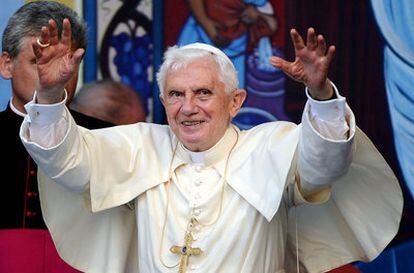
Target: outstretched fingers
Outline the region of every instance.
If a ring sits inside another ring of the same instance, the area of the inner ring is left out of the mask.
[[[59,43],[58,30],[57,23],[52,19],[51,18],[48,22],[48,26],[47,26],[49,34],[49,39],[50,45],[55,45]]]
[[[278,68],[281,69],[285,66],[286,66],[287,61],[286,61],[283,59],[279,57],[273,56],[269,59],[271,65],[273,65],[273,66]]]
[[[294,63],[287,61],[281,58],[276,56],[272,56],[269,60],[271,65],[283,71],[283,72],[291,77],[293,77],[293,75]]]
[[[35,41],[32,45],[32,47],[36,60],[40,59],[42,57],[42,53],[40,48],[39,47],[39,46]]]
[[[83,48],[78,48],[73,54],[70,60],[70,64],[76,67],[78,67],[81,61],[85,51]]]
[[[41,44],[45,44],[45,45],[50,43],[50,35],[49,28],[45,26],[44,25],[41,29],[39,41]],[[40,48],[40,45],[39,46]]]
[[[291,29],[290,33],[295,52],[295,59],[292,63],[281,58],[274,56],[270,57],[270,63],[284,72],[288,76],[295,80],[303,83],[308,87],[313,97],[323,99],[331,97],[331,87],[327,85],[327,74],[329,66],[333,59],[335,54],[335,47],[333,46],[327,47],[325,39],[322,35],[317,35],[314,28],[308,28],[306,38],[306,43],[295,29]]]
[[[328,66],[332,61],[333,59],[334,58],[336,49],[335,46],[331,45],[328,49],[326,56]]]
[[[58,30],[56,22],[52,19],[50,19],[47,25],[42,27],[40,31],[40,34],[32,45],[33,51],[38,63],[43,64],[41,63],[47,62],[50,58],[50,54],[46,54],[46,50],[51,46],[57,45],[59,43]]]
[[[324,37],[322,35],[318,35],[317,38],[317,54],[320,56],[324,56],[326,53],[326,43]]]
[[[293,44],[295,51],[296,52],[297,52],[303,49],[305,46],[304,42],[302,38],[296,30],[297,29],[291,29],[290,34]]]
[[[61,38],[61,42],[69,48],[71,48],[71,25],[69,19],[65,18],[63,21],[63,26]]]
[[[32,47],[35,57],[37,61],[43,57],[43,50],[47,48],[50,44],[50,35],[49,28],[45,26],[41,27],[40,36],[33,42]]]
[[[307,44],[306,44],[308,49],[312,51],[316,50],[318,45],[318,44],[315,31],[313,28],[308,28],[307,33]]]
[[[333,52],[327,52],[327,48],[326,41],[323,35],[317,35],[314,29],[315,28],[308,28],[307,32],[307,36],[306,47],[309,51],[316,51],[317,55],[320,56],[324,56],[329,53],[329,54],[333,54],[335,50],[334,48],[330,50],[333,50]],[[333,55],[330,56],[333,57]]]

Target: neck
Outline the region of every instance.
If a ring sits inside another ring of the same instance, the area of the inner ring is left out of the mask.
[[[188,149],[181,143],[177,152],[178,156],[186,162],[191,162],[200,164],[209,165],[213,164],[223,159],[227,155],[231,148],[237,136],[237,128],[230,126],[220,140],[213,146],[206,150],[202,151],[192,151]]]
[[[193,151],[188,149],[184,147],[188,152],[193,163],[204,163],[205,161],[206,155],[207,155],[212,152],[215,148],[215,147],[219,146],[221,142],[223,142],[224,137],[225,139],[226,132],[220,139],[218,142],[208,149],[203,151]]]

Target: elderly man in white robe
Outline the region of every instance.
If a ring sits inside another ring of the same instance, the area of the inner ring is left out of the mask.
[[[33,101],[26,105],[28,115],[20,128],[22,141],[39,166],[39,185],[44,216],[58,250],[64,260],[79,270],[96,273],[153,272],[228,272],[241,273],[324,272],[356,260],[372,260],[383,250],[397,232],[402,210],[402,197],[398,182],[387,164],[366,136],[356,127],[352,112],[327,76],[329,65],[334,55],[334,46],[327,48],[324,37],[308,29],[306,43],[294,29],[290,33],[297,54],[294,63],[273,56],[270,62],[294,79],[304,83],[308,98],[301,125],[284,122],[272,122],[243,131],[231,124],[232,117],[236,116],[246,96],[246,91],[238,89],[237,74],[231,62],[223,52],[212,46],[200,43],[169,48],[157,76],[162,102],[165,107],[169,125],[142,123],[97,130],[89,130],[77,126],[64,104],[66,97],[64,86],[78,68],[84,51],[80,48],[71,55],[70,22],[65,18],[63,36],[58,39],[55,21],[50,21],[33,47],[35,53],[39,82]]]

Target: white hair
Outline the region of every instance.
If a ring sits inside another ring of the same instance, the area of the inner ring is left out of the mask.
[[[181,47],[175,46],[168,48],[164,55],[164,60],[156,76],[161,97],[164,91],[166,77],[169,71],[173,70],[177,70],[199,59],[208,58],[212,59],[218,66],[220,80],[225,84],[225,91],[229,94],[233,91],[238,88],[238,83],[237,72],[231,60],[219,49],[211,45],[200,43],[193,43]]]

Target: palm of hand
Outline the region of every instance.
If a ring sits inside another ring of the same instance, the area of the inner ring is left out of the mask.
[[[270,63],[281,70],[290,77],[295,80],[304,83],[309,89],[310,95],[314,98],[324,100],[332,97],[333,89],[327,76],[329,67],[335,52],[335,46],[330,46],[327,51],[325,40],[322,35],[316,36],[314,29],[309,27],[307,35],[307,40],[306,44],[296,30],[292,29],[290,33],[295,50],[295,61],[289,62],[279,57],[274,56],[270,58]]]
[[[287,71],[290,71],[289,76],[295,80],[303,83],[309,88],[315,90],[321,90],[324,86],[327,79],[329,64],[327,58],[324,56],[320,56],[316,51],[312,51],[305,47],[296,52],[296,56],[295,61],[291,63],[291,68]]]
[[[38,77],[39,83],[37,96],[38,102],[45,103],[55,103],[61,101],[64,92],[64,88],[76,74],[84,52],[84,49],[80,48],[73,52],[72,50],[72,40],[70,20],[64,18],[62,32],[59,38],[58,29],[56,22],[50,19],[47,26],[43,26],[41,30],[40,37],[32,46],[36,60]]]
[[[46,90],[52,88],[63,88],[70,79],[73,73],[73,66],[71,63],[71,51],[68,46],[59,42],[58,44],[53,45],[46,48],[42,51],[42,55],[37,59],[37,67],[39,79],[39,83],[42,88]]]

